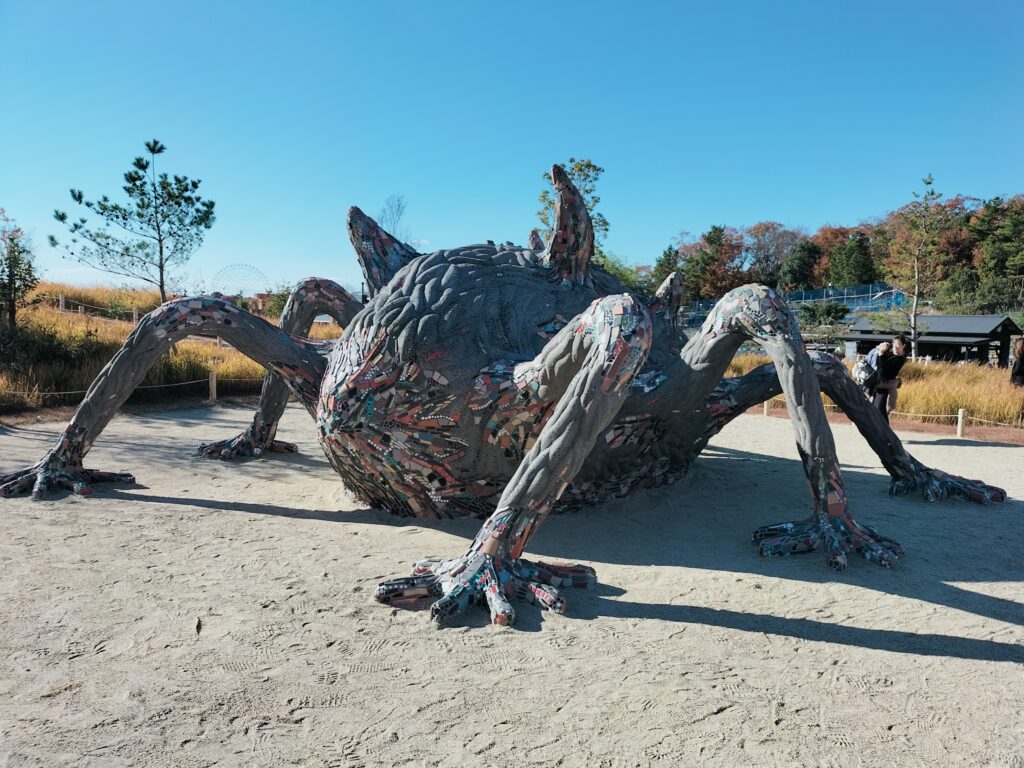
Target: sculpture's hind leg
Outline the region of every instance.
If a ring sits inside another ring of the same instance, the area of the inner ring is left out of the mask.
[[[651,325],[645,311],[631,296],[611,296],[598,301],[557,334],[534,361],[517,366],[515,377],[534,390],[539,398],[558,404],[506,487],[494,514],[486,521],[466,555],[450,560],[432,560],[417,564],[412,577],[383,582],[376,591],[377,600],[387,603],[411,598],[436,597],[431,614],[439,622],[472,602],[487,603],[494,623],[508,624],[515,620],[509,597],[524,597],[554,611],[564,611],[566,604],[558,586],[584,586],[594,580],[594,571],[583,566],[549,565],[519,559],[525,546],[574,476],[625,400],[628,385],[646,359],[651,343]]]
[[[812,494],[813,515],[808,519],[762,529],[755,534],[764,554],[784,554],[814,550],[822,542],[825,546],[828,564],[839,570],[846,568],[848,551],[852,549],[868,559],[883,565],[893,565],[902,553],[898,545],[857,523],[849,513],[833,438],[820,397],[818,378],[803,345],[794,316],[785,303],[772,290],[762,286],[748,285],[731,291],[715,307],[700,331],[682,350],[683,372],[680,377],[677,408],[688,412],[701,407],[717,385],[729,362],[741,344],[749,338],[759,343],[772,358],[796,436],[797,447]]]
[[[31,490],[33,497],[38,499],[51,488],[66,487],[80,494],[90,493],[92,483],[114,481],[133,482],[132,474],[110,473],[84,469],[82,461],[94,441],[120,406],[143,379],[147,371],[172,344],[190,334],[203,332],[223,337],[244,354],[278,375],[312,413],[326,365],[318,346],[293,337],[282,330],[222,300],[202,297],[168,302],[145,316],[92,384],[74,416],[51,450],[35,466],[0,477],[0,497]]]
[[[244,432],[231,438],[199,446],[198,452],[206,457],[228,459],[239,457],[259,456],[266,452],[296,452],[295,444],[276,440],[277,425],[284,412],[290,393],[286,384],[270,371],[264,378],[259,402],[251,423]],[[342,328],[346,328],[362,305],[343,288],[333,281],[309,277],[296,285],[283,310],[279,325],[285,332],[298,337],[307,337],[315,319],[320,314],[330,315]]]
[[[891,495],[903,495],[920,489],[928,502],[951,497],[984,504],[1005,501],[1005,491],[976,480],[967,479],[927,467],[906,451],[899,439],[877,409],[865,397],[861,388],[852,379],[841,361],[826,353],[812,353],[810,357],[821,389],[855,425],[878,456],[891,477],[890,490]],[[708,439],[734,418],[748,409],[780,394],[782,389],[773,363],[760,367],[741,377],[723,380],[707,399],[708,421],[701,441],[695,448],[695,454],[704,448]]]

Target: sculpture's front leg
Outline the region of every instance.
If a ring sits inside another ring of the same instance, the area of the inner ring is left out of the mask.
[[[588,585],[596,579],[588,567],[535,563],[520,558],[525,546],[574,476],[624,402],[628,385],[645,360],[651,344],[651,326],[644,310],[628,294],[599,300],[556,335],[535,360],[517,367],[516,380],[535,391],[541,399],[558,402],[555,410],[506,487],[495,513],[487,520],[465,555],[449,560],[433,560],[417,564],[412,577],[385,582],[377,588],[376,599],[385,603],[425,597],[438,598],[432,608],[432,616],[440,622],[472,603],[487,603],[494,623],[511,624],[515,617],[510,598],[526,598],[556,612],[564,611],[567,603],[559,587]]]

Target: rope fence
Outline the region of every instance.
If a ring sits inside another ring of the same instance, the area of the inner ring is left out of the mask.
[[[906,417],[915,420],[938,419],[948,419],[950,424],[955,420],[957,431],[957,437],[963,437],[968,423],[973,422],[988,425],[1018,429],[1024,429],[1024,421],[1013,423],[1007,423],[983,419],[979,417],[970,416],[966,409],[960,408],[957,413],[949,414],[926,414],[910,412],[890,411],[890,414]],[[780,403],[785,404],[785,399],[780,396],[776,396],[763,402],[763,415],[768,416],[773,403]],[[825,410],[841,410],[835,404],[823,403]]]
[[[263,382],[263,377],[256,378],[252,377],[226,377],[218,378],[216,371],[210,371],[208,378],[162,384],[140,385],[134,389],[143,390],[186,386],[207,383],[210,402],[217,402],[217,388],[218,382]],[[0,390],[0,398],[7,396],[14,396],[39,398],[78,395],[84,395],[89,390],[61,391],[26,391]]]
[[[93,305],[67,297],[63,294],[56,294],[40,293],[35,296],[35,300],[43,301],[55,307],[59,312],[73,314],[85,314],[107,320],[133,321],[137,324],[140,310],[137,306],[125,306],[114,309]],[[71,305],[78,309],[70,309]],[[144,314],[145,310],[140,312]]]
[[[984,424],[1009,427],[1014,428],[1024,428],[1024,422],[1014,424],[1010,424],[982,419],[979,417],[968,416],[966,417],[968,421],[978,422]]]
[[[39,293],[34,296],[33,301],[45,302],[63,314],[80,314],[105,320],[138,323],[140,317],[153,310],[157,306],[143,305],[148,308],[141,309],[134,304],[129,306],[125,305],[115,308],[96,306],[70,298],[62,294]],[[266,313],[250,307],[247,311],[263,318]]]

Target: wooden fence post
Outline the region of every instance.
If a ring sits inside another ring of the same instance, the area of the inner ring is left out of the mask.
[[[65,296],[61,293],[59,296],[59,311],[64,312],[66,308],[65,303]]]
[[[132,309],[133,321],[133,325],[137,325],[139,321],[138,310],[137,306],[133,306]]]
[[[765,400],[763,404],[763,416],[769,416],[770,406],[770,400]]]
[[[966,408],[959,408],[957,416],[957,429],[956,434],[958,438],[963,438],[967,413]]]
[[[78,309],[78,313],[81,315],[84,315],[84,305],[79,305]]]
[[[210,402],[217,402],[217,374],[216,369],[211,369],[209,373],[209,398]]]

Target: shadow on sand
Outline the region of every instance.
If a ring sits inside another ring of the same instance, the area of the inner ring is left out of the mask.
[[[855,558],[843,574],[827,569],[820,554],[768,559],[759,557],[750,542],[750,532],[760,525],[808,515],[806,492],[799,461],[713,447],[699,459],[691,476],[677,485],[610,502],[589,512],[551,517],[531,543],[529,552],[545,557],[626,564],[673,566],[758,575],[814,583],[840,582],[1024,626],[1024,604],[966,589],[954,583],[1024,581],[1024,558],[1019,557],[1019,542],[1024,540],[1024,505],[1017,501],[983,507],[956,501],[928,504],[918,497],[892,498],[886,495],[886,480],[873,472],[844,471],[854,514],[905,545],[910,554],[889,571]],[[599,585],[597,590],[573,594],[572,617],[582,619],[609,616],[706,625],[904,653],[1024,663],[1024,647],[995,641],[890,630],[857,628],[824,622],[687,605],[639,603],[618,599],[615,588]],[[112,488],[101,493],[106,498],[254,514],[399,527],[412,524],[472,540],[479,526],[478,520],[408,520],[370,509],[330,512],[244,501],[154,496]],[[523,605],[516,627],[528,631],[540,629],[540,614]],[[991,553],[982,561],[957,555],[964,537],[971,537],[971,551]],[[321,457],[284,455],[271,460],[326,465]],[[710,487],[715,504],[687,504],[687,496],[708,499]],[[324,482],[318,474],[311,482]]]

